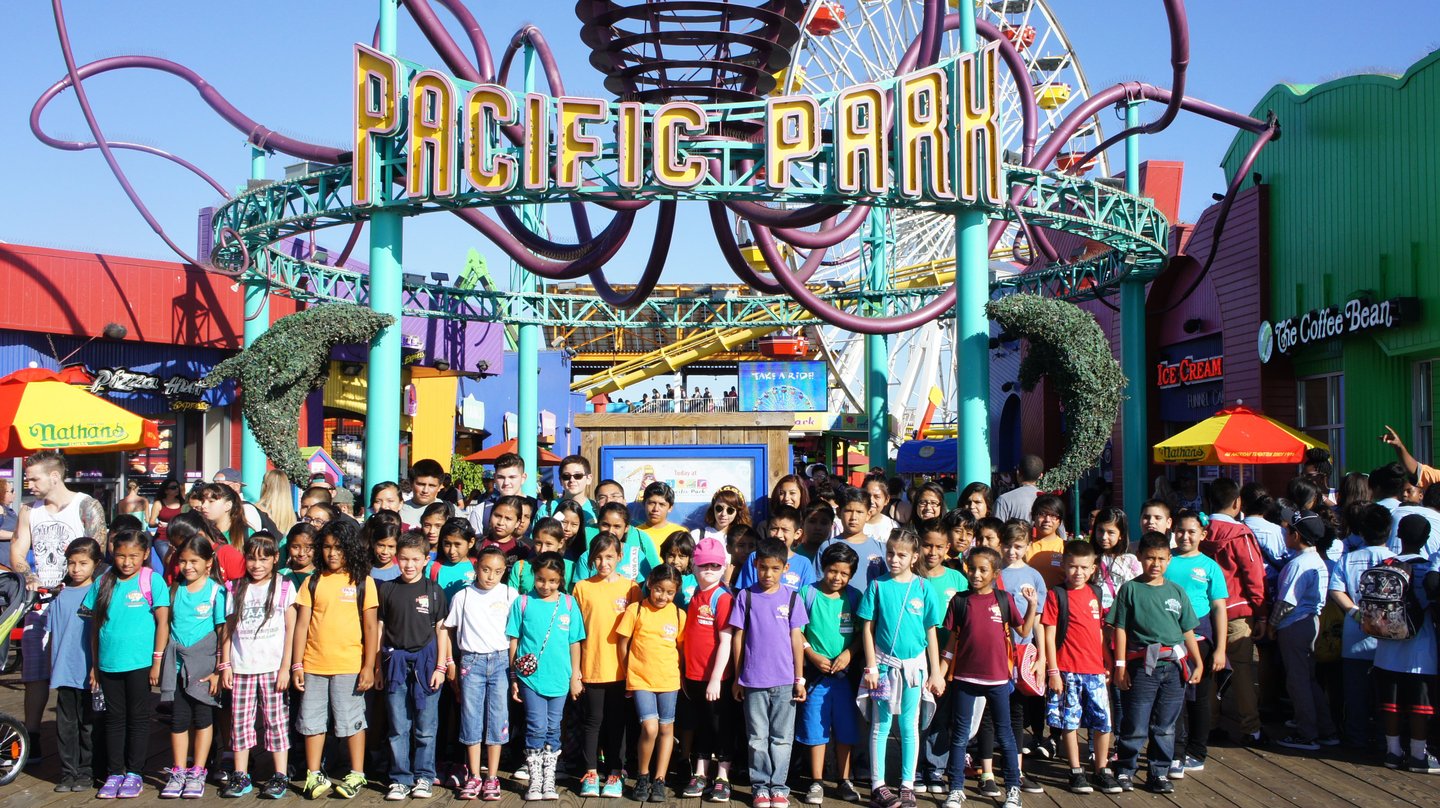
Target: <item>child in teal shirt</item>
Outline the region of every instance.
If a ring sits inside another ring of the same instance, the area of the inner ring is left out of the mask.
[[[564,534],[561,522],[551,517],[543,517],[536,523],[533,533],[534,552],[536,556],[547,553],[562,554],[564,547]],[[529,594],[534,588],[534,560],[520,559],[512,566],[506,583],[521,594]],[[575,563],[562,557],[563,569],[559,591],[568,593],[575,580]]]
[[[467,519],[456,517],[447,520],[442,527],[437,547],[438,553],[437,561],[431,563],[428,573],[430,579],[438,584],[444,592],[448,602],[457,593],[475,580],[476,572],[471,555],[475,542],[474,532]]]
[[[800,706],[795,741],[810,748],[810,767],[812,782],[805,800],[809,805],[824,802],[823,773],[826,746],[834,740],[839,799],[846,802],[859,801],[859,795],[851,781],[851,756],[853,747],[860,741],[858,714],[855,704],[855,690],[850,676],[856,654],[855,617],[861,594],[848,585],[859,558],[849,546],[839,544],[831,546],[817,561],[823,572],[821,579],[799,591],[811,620],[803,630],[805,641],[805,677],[809,686],[806,699]]]
[[[953,548],[952,537],[949,531],[937,522],[921,531],[920,557],[916,565],[916,571],[927,583],[930,596],[943,620],[956,593],[969,589],[968,581],[960,571],[947,565]],[[944,776],[948,766],[950,741],[945,720],[933,720],[921,734],[922,766],[922,781],[929,785],[932,793],[946,793]],[[946,694],[936,699],[934,716],[950,715],[950,700]],[[939,649],[948,647],[949,633],[939,626],[936,630]]]

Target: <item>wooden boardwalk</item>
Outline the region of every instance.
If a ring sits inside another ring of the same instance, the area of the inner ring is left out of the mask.
[[[1256,750],[1222,746],[1212,747],[1206,770],[1176,781],[1176,793],[1166,797],[1139,790],[1122,795],[1074,795],[1064,790],[1065,769],[1048,761],[1027,762],[1028,772],[1047,788],[1044,794],[1024,794],[1024,804],[1029,808],[1107,808],[1111,806],[1181,806],[1185,808],[1277,808],[1289,805],[1313,807],[1330,806],[1440,808],[1440,777],[1386,770],[1373,760],[1364,760],[1332,748],[1316,753],[1301,753],[1279,748]],[[51,790],[58,776],[58,762],[52,755],[0,790],[0,808],[64,808],[68,806],[105,804],[93,794],[56,794]],[[151,762],[145,794],[133,805],[158,805],[156,772],[169,761],[168,731],[158,723],[150,746]],[[640,808],[632,799],[582,800],[563,788],[559,808]],[[0,710],[20,714],[22,692],[14,676],[0,677]],[[204,800],[171,803],[212,808],[259,803],[253,795],[237,800],[221,800],[212,786]],[[360,807],[385,804],[383,785],[374,785],[349,803]],[[506,782],[506,795],[497,808],[523,808],[514,783]],[[989,807],[999,802],[981,796],[971,787],[968,805]],[[53,711],[47,715],[44,742],[48,751],[53,749]],[[704,803],[696,799],[671,801],[672,808],[703,808]],[[452,792],[438,791],[431,805],[457,803]],[[733,808],[748,805],[748,790],[739,786]],[[919,808],[937,808],[939,801],[922,795]],[[839,801],[828,801],[825,808],[855,808]],[[302,798],[294,793],[286,801],[297,806]]]

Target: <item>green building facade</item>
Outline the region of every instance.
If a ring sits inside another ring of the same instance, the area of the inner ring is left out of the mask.
[[[1267,396],[1266,411],[1330,442],[1337,470],[1369,470],[1395,457],[1378,438],[1387,424],[1394,427],[1419,459],[1432,462],[1440,455],[1433,414],[1440,347],[1440,50],[1415,63],[1403,76],[1356,75],[1312,86],[1277,85],[1262,98],[1252,113],[1261,118],[1272,110],[1281,123],[1282,137],[1264,150],[1246,184],[1262,184],[1268,192],[1268,265],[1260,268],[1270,316],[1244,350],[1260,352],[1268,387],[1294,390],[1293,396]],[[1223,162],[1227,176],[1237,168],[1254,139],[1248,132],[1234,140]]]

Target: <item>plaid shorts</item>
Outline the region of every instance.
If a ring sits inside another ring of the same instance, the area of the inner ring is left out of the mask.
[[[284,693],[275,690],[276,673],[262,674],[234,674],[232,695],[233,727],[232,748],[236,751],[247,751],[257,744],[256,721],[257,707],[265,729],[265,747],[267,752],[279,752],[289,749],[288,722],[290,713]]]
[[[1060,672],[1064,688],[1061,693],[1051,692],[1046,696],[1047,722],[1049,726],[1066,731],[1076,730],[1082,727],[1097,732],[1107,733],[1112,731],[1112,725],[1108,686],[1103,674],[1084,674]]]

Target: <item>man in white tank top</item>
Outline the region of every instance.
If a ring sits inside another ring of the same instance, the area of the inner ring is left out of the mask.
[[[75,539],[88,535],[100,542],[103,552],[106,527],[103,507],[92,497],[68,489],[64,482],[67,466],[60,452],[45,450],[26,458],[24,477],[26,486],[37,498],[20,509],[9,561],[12,570],[26,575],[31,587],[55,587],[66,578],[66,548]],[[38,741],[38,732],[48,700],[50,671],[47,626],[44,612],[31,612],[25,617],[21,648],[23,657],[22,680],[25,684],[25,722],[33,740]]]

